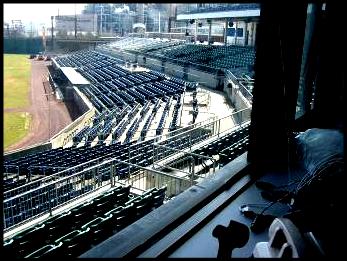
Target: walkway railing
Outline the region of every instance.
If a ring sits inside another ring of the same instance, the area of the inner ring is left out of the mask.
[[[235,76],[229,70],[225,70],[227,79],[233,82],[240,87],[239,88],[239,89],[243,96],[252,103],[253,97],[252,93],[248,90],[246,88],[243,84],[239,82]]]
[[[111,188],[117,184],[130,185],[137,190],[144,191],[156,187],[167,186],[166,197],[177,195],[192,185],[190,179],[186,177],[179,177],[160,171],[146,167],[144,167],[115,159],[111,159],[90,167],[86,168],[71,175],[51,182],[4,200],[3,203],[3,213],[4,229],[7,230],[12,227],[21,225],[47,213],[52,214],[52,211],[65,205],[76,199],[96,191],[103,187],[111,185]],[[131,175],[122,176],[125,174],[120,172],[120,167],[132,168]]]

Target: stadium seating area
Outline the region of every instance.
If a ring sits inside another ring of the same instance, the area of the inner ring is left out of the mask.
[[[238,46],[231,45],[227,46],[209,46],[203,45],[187,44],[161,50],[161,54],[170,58],[172,58],[177,60],[205,65],[216,69],[223,68],[227,69],[244,68],[244,71],[248,71],[248,66],[254,65],[255,54],[254,49],[250,47]]]
[[[76,68],[83,76],[91,82],[91,87],[80,89],[91,101],[99,112],[107,108],[109,109],[115,106],[120,107],[133,104],[136,101],[143,105],[149,100],[167,95],[180,94],[184,92],[184,83],[179,83],[172,79],[166,79],[165,75],[159,74],[153,71],[132,73],[123,68],[116,59],[94,51],[80,51],[69,55],[56,58],[57,63],[61,66],[67,66]]]
[[[222,166],[228,163],[246,151],[248,144],[248,140],[249,124],[248,124],[228,134],[217,140],[194,151],[194,153],[206,156],[213,157],[211,156],[219,155],[219,164]]]
[[[95,183],[111,180],[110,169],[98,168],[98,177],[92,176],[82,178],[87,183],[77,188],[71,184],[60,186],[48,186],[40,181],[61,171],[68,170],[63,174],[67,177],[75,173],[72,168],[93,160],[100,162],[110,159],[119,160],[145,167],[152,164],[154,160],[153,139],[146,140],[146,136],[149,130],[154,128],[156,135],[162,134],[165,126],[169,126],[168,131],[175,131],[178,127],[183,94],[189,83],[177,78],[167,76],[159,72],[150,70],[132,73],[121,66],[117,60],[109,56],[93,51],[80,51],[56,58],[56,62],[61,66],[73,67],[91,82],[90,86],[80,89],[96,108],[96,114],[91,123],[77,131],[72,139],[73,145],[67,148],[59,148],[32,154],[10,160],[5,160],[3,165],[5,198],[4,209],[4,221],[6,229],[35,216],[45,213],[95,189]],[[28,252],[24,252],[20,255],[38,256],[57,251],[76,254],[74,247],[65,249],[67,242],[73,241],[72,237],[89,237],[91,233],[95,233],[94,224],[109,219],[105,216],[95,216],[93,222],[86,227],[78,226],[71,228],[71,232],[62,237],[44,241],[41,248],[34,253],[31,246]],[[247,137],[236,134],[237,138],[227,137],[222,146],[214,144],[201,148],[197,153],[201,155],[208,155],[213,150],[219,154],[220,163],[223,164],[231,158],[222,152],[235,151],[234,155],[238,155],[240,151],[244,151]],[[165,144],[176,149],[186,149],[194,144],[209,138],[211,134],[209,130],[201,129],[196,133]],[[123,180],[128,178],[138,170],[136,166],[120,163],[115,168],[117,180]],[[201,51],[197,45],[181,52],[169,54],[189,60],[190,54]],[[209,48],[209,55],[221,55],[213,48]],[[171,122],[166,124],[169,113],[173,115]],[[8,241],[5,245],[10,249],[15,245]],[[242,48],[234,51],[235,55],[243,52]],[[110,144],[106,145],[105,140],[111,136]],[[156,159],[160,159],[164,154],[157,154]],[[28,194],[31,190],[35,191],[36,195]],[[208,62],[207,55],[201,61]],[[160,122],[153,128],[152,122]],[[26,197],[22,197],[21,193],[28,193]],[[45,185],[45,189],[38,188]],[[14,249],[19,249],[17,244]],[[138,131],[141,135],[135,135]],[[141,140],[145,142],[136,143]]]
[[[25,184],[32,184],[29,186],[23,186],[23,190],[17,188],[15,193],[8,193],[13,197],[30,189],[34,189],[41,185],[40,182],[34,182],[28,183],[29,179],[38,181],[60,170],[62,165],[66,168],[73,167],[79,164],[92,160],[98,159],[100,161],[113,158],[117,159],[141,166],[147,166],[153,164],[153,140],[149,140],[141,143],[129,143],[122,145],[118,143],[112,144],[108,146],[104,145],[98,145],[91,147],[73,147],[65,149],[60,148],[27,156],[16,160],[8,161],[4,162],[4,168],[11,166],[20,166],[20,179],[15,182],[13,178],[5,179],[5,182],[13,181],[12,189]],[[83,194],[94,188],[86,186],[78,190],[74,190],[71,184],[59,188],[51,187],[51,198],[57,199],[54,201],[50,201],[48,196],[50,190],[41,191],[47,194],[47,197],[36,200],[34,196],[30,198],[25,198],[17,197],[15,201],[10,201],[4,205],[5,221],[7,227],[18,223],[28,218],[48,211],[48,209],[59,205]],[[248,126],[244,126],[218,140],[195,151],[196,154],[208,156],[219,155],[219,164],[223,165],[239,155],[245,151],[248,140]],[[165,141],[161,144],[177,149],[185,149],[191,147],[191,145],[209,138],[209,131],[203,132],[200,130],[195,135],[187,136],[174,140]],[[136,173],[136,167],[130,167],[124,164],[118,164],[115,168],[117,177],[120,180],[128,178],[130,174]],[[105,181],[110,179],[110,174],[109,170],[99,169],[98,179]],[[21,209],[21,205],[27,205],[29,204],[34,207],[25,213]],[[156,157],[156,160],[161,159],[164,155],[159,153]],[[75,173],[72,171],[65,174],[67,175]],[[35,162],[35,165],[31,165],[30,162]],[[26,170],[22,165],[27,166]]]
[[[109,45],[109,48],[116,48],[121,49],[127,51],[139,52],[143,53],[173,46],[179,45],[184,43],[184,41],[176,40],[171,41],[159,39],[147,38],[141,38],[133,37],[129,42],[129,38],[127,38],[114,42]]]
[[[76,257],[124,228],[156,208],[163,204],[166,187],[149,189],[140,196],[135,196],[130,193],[130,186],[124,187],[121,186],[113,188],[99,196],[85,203],[54,216],[24,231],[5,241],[3,249],[7,257],[18,258],[28,257],[29,258],[54,256],[71,257]]]
[[[31,180],[36,180],[50,175],[64,169],[70,168],[94,159],[105,160],[111,158],[116,158],[124,161],[128,160],[129,154],[129,147],[135,150],[144,149],[143,154],[139,154],[131,161],[134,162],[140,161],[147,157],[150,165],[152,160],[146,156],[151,153],[150,144],[154,141],[150,140],[142,143],[137,146],[133,143],[127,143],[122,145],[117,143],[107,146],[103,144],[94,146],[93,147],[87,146],[54,149],[29,155],[13,160],[4,161],[4,166],[3,173],[12,173],[17,174],[19,168],[19,175],[20,179],[16,181],[12,178],[4,179],[10,184],[3,191],[7,191],[13,188],[18,187]],[[120,168],[117,172],[122,179],[126,171]]]
[[[107,120],[103,120],[102,115],[99,124],[94,123],[93,126],[88,126],[75,135],[74,142],[79,143],[85,138],[89,143],[97,137],[103,141],[112,131],[113,143],[121,136],[130,125],[129,132],[125,141],[130,142],[139,125],[131,122],[133,117],[137,116],[129,110],[136,110],[136,114],[139,108],[146,107],[146,109],[141,111],[141,119],[146,118],[152,105],[156,103],[158,99],[165,101],[175,95],[181,95],[185,90],[187,83],[179,79],[169,78],[164,74],[150,70],[143,72],[132,73],[120,66],[118,61],[114,58],[94,51],[80,51],[71,54],[56,58],[56,62],[61,66],[68,66],[73,67],[92,83],[88,88],[81,88],[81,92],[83,92],[97,110],[97,114],[103,115],[104,111],[112,110],[111,117]],[[129,117],[127,121],[121,121],[125,116]],[[178,115],[175,115],[175,123],[177,120]],[[142,139],[147,135],[143,134]],[[115,118],[119,120],[110,120]],[[149,128],[149,125],[145,130]]]
[[[252,77],[254,60],[255,60],[255,52],[254,48],[247,46],[242,46],[230,45],[226,46],[214,45],[206,45],[188,44],[181,42],[164,41],[150,38],[126,38],[106,46],[104,47],[112,50],[112,46],[122,49],[128,52],[135,52],[144,54],[161,59],[171,59],[183,66],[188,63],[202,70],[214,71],[221,68],[227,69],[238,74],[247,74]],[[236,10],[239,7],[235,6],[231,8]],[[251,7],[254,4],[250,4]]]

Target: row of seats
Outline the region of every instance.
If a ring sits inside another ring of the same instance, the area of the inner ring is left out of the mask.
[[[209,68],[216,70],[222,68],[231,70],[239,68],[243,68],[248,71],[253,71],[252,67],[254,63],[255,57],[255,53],[254,48],[247,46],[237,46],[233,45],[225,46],[212,46],[204,45],[188,44],[184,44],[186,45],[181,45],[170,48],[163,48],[160,52],[156,51],[151,54],[156,55],[160,58],[164,56],[169,58],[174,59],[180,64],[184,66],[185,63],[192,63],[199,68],[205,70]]]
[[[234,131],[215,141],[205,145],[191,152],[198,155],[207,156],[216,159],[220,167],[221,167],[228,163],[246,151],[248,147],[248,137],[249,125],[245,125],[238,128]],[[208,132],[202,133],[199,137],[192,135],[190,139],[184,138],[163,142],[168,147],[184,149],[190,147],[191,147],[191,140],[196,140],[193,142],[197,142],[196,138],[202,140],[209,138],[210,134]],[[204,174],[210,171],[213,165],[207,163],[200,157],[194,157],[195,162],[195,166],[196,166],[205,162],[202,166],[204,167],[199,172],[195,173],[197,175]],[[165,150],[161,151],[159,150],[156,154],[156,159],[161,159],[168,155],[167,154],[169,150]],[[184,160],[186,156],[182,156],[181,158],[176,159],[176,161]],[[214,157],[218,155],[220,157]]]
[[[106,46],[111,49],[114,48],[119,48],[128,51],[132,51],[139,52],[143,53],[173,46],[178,45],[183,43],[183,41],[177,40],[169,41],[165,41],[160,39],[148,38],[144,38],[132,37],[131,40],[127,39],[122,39],[118,41],[116,41]]]
[[[163,203],[165,195],[165,187],[158,189],[154,188],[146,192],[141,196],[135,197],[129,194],[130,186],[126,187],[118,187],[106,192],[100,196],[92,200],[51,218],[25,231],[18,234],[4,243],[4,250],[8,256],[25,257],[61,256],[72,257],[76,257],[85,251],[116,233],[128,225],[147,214],[153,209],[158,207]],[[54,247],[46,247],[52,245]]]
[[[163,129],[165,125],[166,119],[169,114],[170,106],[171,108],[172,98],[170,97],[167,102],[164,108],[164,110],[162,114],[162,116],[159,122],[158,126],[156,130],[156,135],[161,135],[163,131]]]
[[[136,118],[130,127],[127,133],[126,132],[126,137],[125,142],[128,143],[130,141],[137,130],[139,126],[140,122],[142,118],[140,117],[141,118]]]
[[[180,99],[180,97],[175,105],[173,113],[173,117],[172,122],[171,122],[169,127],[169,131],[173,131],[177,129],[179,117],[178,118],[181,106]]]
[[[247,150],[249,128],[249,124],[243,126],[238,128],[234,131],[217,140],[202,147],[194,151],[194,153],[201,155],[212,157],[219,154],[220,163],[223,165],[233,159]],[[231,154],[227,152],[234,152]]]

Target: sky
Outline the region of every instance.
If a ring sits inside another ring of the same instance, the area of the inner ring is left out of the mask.
[[[3,4],[4,16],[4,22],[8,22],[11,23],[11,20],[22,20],[23,25],[27,26],[31,23],[35,26],[41,26],[44,24],[46,28],[51,26],[51,16],[55,16],[58,15],[58,8],[60,15],[75,15],[75,4],[76,6],[76,13],[79,15],[84,8],[85,4],[80,3],[76,4],[70,3],[72,4]]]

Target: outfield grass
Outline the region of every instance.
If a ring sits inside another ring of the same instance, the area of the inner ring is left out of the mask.
[[[28,96],[31,78],[31,64],[28,55],[10,54],[4,54],[4,108],[21,108],[25,107],[29,105],[29,98]]]
[[[24,137],[26,136],[29,130],[31,119],[31,118],[30,114],[21,112],[6,112],[4,115],[4,149],[6,150],[7,147],[19,141]]]

